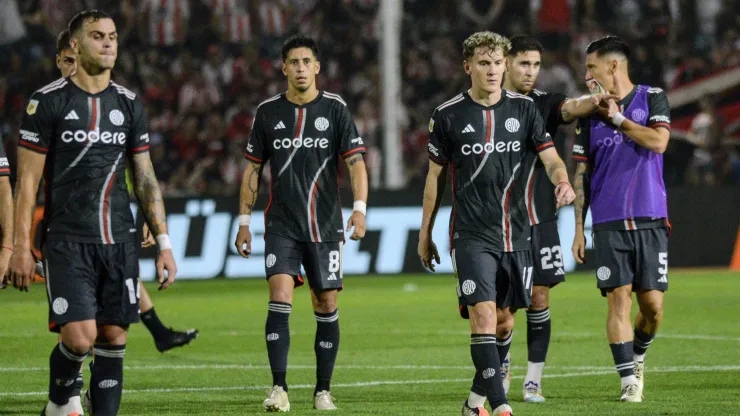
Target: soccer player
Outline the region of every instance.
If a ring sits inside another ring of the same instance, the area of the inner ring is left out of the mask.
[[[621,378],[621,401],[641,403],[643,396],[645,354],[662,321],[664,292],[668,289],[668,235],[671,227],[668,221],[666,191],[663,179],[663,155],[670,137],[670,112],[666,94],[659,88],[633,84],[628,76],[630,48],[618,37],[608,36],[588,44],[586,52],[586,79],[593,89],[607,91],[619,97],[618,105],[609,106],[611,110],[580,120],[572,155],[578,162],[574,183],[577,196],[575,204],[576,230],[572,250],[577,263],[583,263],[585,258],[584,222],[589,205],[592,213],[597,285],[608,302],[607,334],[616,368]],[[630,319],[633,290],[636,294],[639,308],[632,331]]]
[[[157,350],[163,352],[188,344],[199,336],[199,332],[197,329],[191,329],[184,331],[176,331],[165,326],[159,318],[155,310],[149,294],[145,286],[139,282],[140,304],[140,314],[142,321],[154,339]],[[65,30],[59,36],[57,42],[57,50],[56,61],[57,67],[60,71],[63,79],[73,75],[76,69],[76,56],[69,43],[70,38],[69,31]],[[145,222],[143,229],[144,240],[141,247],[150,247],[157,243]]]
[[[340,341],[337,304],[337,292],[343,288],[342,250],[345,233],[337,187],[338,159],[343,158],[349,171],[354,199],[353,212],[347,224],[346,232],[355,226],[351,239],[358,240],[364,237],[368,182],[363,156],[365,148],[345,102],[338,95],[316,89],[315,77],[321,69],[315,40],[299,35],[287,39],[282,48],[283,72],[288,81],[288,91],[263,101],[258,107],[253,129],[247,143],[245,156],[248,161],[241,188],[239,229],[235,244],[241,255],[247,258],[251,251],[250,217],[258,194],[259,179],[262,166],[269,159],[271,172],[270,200],[265,210],[265,267],[269,290],[268,312],[265,329],[268,354],[274,386],[263,405],[267,412],[287,412],[290,408],[286,378],[287,362],[290,343],[289,322],[294,288],[304,283],[300,265],[305,269],[311,292],[317,327],[314,347],[317,363],[317,381],[314,393],[314,407],[319,410],[336,410],[330,391],[330,383]]]
[[[60,79],[35,92],[27,107],[19,138],[14,252],[9,266],[14,286],[27,291],[33,275],[30,232],[36,193],[42,172],[45,178],[46,204],[42,241],[49,306],[49,329],[61,332],[62,340],[50,354],[49,401],[41,415],[82,413],[79,401],[69,401],[80,366],[94,345],[96,358],[91,377],[91,413],[97,416],[116,415],[120,404],[123,379],[123,362],[128,325],[139,321],[138,256],[134,223],[124,176],[124,155],[132,163],[136,195],[160,249],[156,264],[161,290],[169,287],[175,279],[176,269],[168,234],[162,197],[150,159],[146,118],[143,103],[132,92],[109,80],[117,55],[117,32],[113,20],[105,12],[95,10],[78,13],[69,24],[70,44],[78,61],[74,76]]]
[[[544,402],[541,386],[541,378],[550,341],[551,325],[549,306],[549,289],[566,280],[558,230],[556,201],[552,196],[555,188],[548,177],[543,163],[538,161],[529,169],[525,183],[529,220],[533,224],[531,241],[534,264],[532,304],[527,310],[528,371],[523,384],[524,402]],[[546,132],[554,138],[560,125],[570,123],[578,117],[588,116],[598,109],[598,105],[619,97],[608,94],[601,94],[569,100],[564,94],[543,92],[534,88],[541,66],[542,45],[532,36],[515,36],[510,39],[512,47],[509,51],[503,89],[531,97],[543,119]],[[511,377],[509,348],[511,344],[514,314],[501,311],[498,318],[497,341],[499,357],[503,359],[501,373],[504,378],[504,390],[508,393]]]
[[[452,177],[453,199],[454,203],[449,228],[451,255],[458,282],[457,289],[461,315],[470,319],[471,334],[470,347],[476,374],[472,390],[462,409],[462,415],[487,415],[484,404],[487,397],[495,415],[512,415],[503,389],[502,378],[497,371],[501,365],[496,345],[497,309],[520,309],[530,306],[532,278],[532,259],[529,240],[531,227],[522,183],[539,155],[551,180],[556,186],[554,196],[558,207],[571,202],[575,196],[568,179],[565,165],[558,155],[532,98],[501,89],[501,84],[511,43],[503,36],[489,32],[477,32],[463,42],[464,68],[471,79],[471,89],[436,107],[430,122],[429,156],[430,162],[424,193],[423,214],[418,252],[424,266],[434,271],[433,259],[439,263],[439,255],[431,236],[444,188],[448,169]]]

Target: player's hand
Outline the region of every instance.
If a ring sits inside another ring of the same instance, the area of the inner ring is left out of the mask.
[[[435,266],[432,260],[435,260],[437,264],[441,264],[440,257],[435,243],[427,236],[420,236],[418,247],[418,254],[421,260],[424,267],[434,272],[435,270]]]
[[[575,194],[573,189],[571,185],[566,182],[562,182],[555,188],[555,192],[556,204],[558,209],[564,206],[572,203],[575,198]]]
[[[157,280],[160,285],[158,290],[162,290],[166,289],[174,283],[177,272],[177,267],[174,259],[172,250],[170,248],[166,250],[161,250],[158,255],[156,260]],[[165,271],[167,272],[165,276]]]
[[[606,107],[600,105],[598,110],[599,114],[606,118],[610,120],[614,115],[620,111],[619,107],[614,99],[608,99]]]
[[[619,96],[613,94],[605,93],[600,93],[598,94],[593,94],[590,98],[592,103],[597,106],[603,108],[608,109],[610,105],[609,101],[619,101]]]
[[[364,238],[366,231],[366,218],[364,213],[358,211],[354,211],[348,221],[346,231],[349,232],[354,225],[354,231],[350,237],[350,239],[356,241]]]
[[[32,254],[30,250],[15,250],[10,259],[8,273],[10,281],[12,281],[14,287],[22,291],[28,291],[34,276],[35,262]]]
[[[586,240],[583,231],[577,230],[575,235],[574,240],[572,247],[572,253],[575,259],[578,264],[584,264],[585,258]]]
[[[235,243],[236,248],[238,253],[244,258],[248,258],[251,253],[251,245],[252,237],[251,232],[248,226],[240,226],[238,232]]]
[[[9,263],[13,252],[3,247],[0,251],[0,288],[5,289],[9,283],[10,279],[8,273]]]
[[[141,247],[146,248],[153,246],[157,243],[154,237],[149,228],[147,223],[144,223],[143,228],[142,227],[143,240],[141,244]]]

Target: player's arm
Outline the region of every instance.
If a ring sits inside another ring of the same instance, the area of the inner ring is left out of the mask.
[[[263,127],[264,122],[262,113],[260,108],[258,108],[254,121],[252,130],[246,144],[245,157],[247,164],[243,176],[240,190],[239,221],[239,227],[235,243],[238,253],[243,257],[247,258],[251,252],[251,242],[252,238],[250,228],[251,214],[257,200],[263,164],[269,156],[266,149],[267,136]]]
[[[17,172],[15,202],[15,218],[13,254],[10,265],[14,287],[27,292],[33,277],[34,264],[31,252],[33,236],[31,234],[34,213],[38,188],[45,164],[46,154],[36,152],[19,146],[17,152]]]
[[[588,210],[590,203],[590,186],[589,179],[590,169],[588,152],[590,147],[589,142],[589,132],[590,127],[587,121],[581,119],[578,123],[576,130],[576,136],[573,148],[573,159],[577,161],[576,172],[575,172],[573,185],[575,194],[574,207],[575,221],[576,227],[572,251],[575,259],[579,264],[583,264],[585,257],[585,249],[586,245],[585,232],[585,223]]]
[[[262,164],[247,157],[247,165],[243,174],[240,190],[239,219],[239,229],[235,243],[237,250],[243,257],[247,258],[251,252],[251,235],[250,228],[251,214],[258,198],[259,188],[262,169]]]
[[[434,271],[435,267],[432,261],[435,260],[437,264],[440,264],[440,258],[436,246],[432,240],[432,232],[445,189],[447,174],[447,165],[442,165],[430,160],[429,167],[425,183],[423,198],[422,221],[419,237],[419,246],[418,251],[424,267]]]
[[[344,159],[350,174],[354,200],[353,211],[347,224],[346,231],[354,230],[350,237],[353,241],[364,238],[366,230],[366,218],[368,191],[368,181],[366,167],[362,156],[366,151],[366,147],[362,138],[359,133],[350,113],[346,105],[341,105],[335,114],[338,127],[339,143],[339,154]]]
[[[649,117],[647,126],[643,126],[628,119],[619,112],[610,111],[608,115],[611,119],[612,123],[623,133],[632,139],[641,146],[656,153],[663,153],[666,151],[670,137],[671,124],[670,119],[670,110],[668,101],[664,91],[651,88],[649,91],[648,104],[649,102]]]
[[[350,238],[353,240],[358,240],[364,237],[366,230],[365,218],[366,214],[368,194],[368,179],[366,167],[361,153],[357,153],[346,158],[345,162],[349,171],[354,200],[353,212],[347,225],[347,232],[354,226],[354,231]]]
[[[558,154],[551,136],[545,131],[544,122],[542,117],[533,104],[528,105],[524,108],[525,116],[528,117],[528,131],[529,139],[533,144],[533,149],[537,153],[545,168],[549,179],[555,186],[555,196],[558,208],[571,203],[575,196],[568,177],[567,169],[565,164]]]
[[[172,245],[169,237],[164,203],[162,194],[152,163],[149,151],[149,144],[148,125],[143,103],[137,97],[133,104],[133,121],[128,150],[132,176],[133,190],[139,202],[140,209],[158,246],[159,252],[155,262],[157,273],[157,279],[160,284],[159,290],[167,289],[174,282],[177,270],[172,250]]]
[[[561,102],[560,109],[560,118],[563,123],[569,123],[576,119],[576,118],[585,117],[597,111],[599,107],[606,108],[609,99],[617,101],[620,97],[610,94],[595,94],[593,95],[586,95],[576,98],[565,98],[565,100]]]
[[[418,254],[424,266],[433,272],[435,268],[433,261],[440,265],[440,258],[435,244],[432,240],[432,232],[445,188],[449,161],[449,155],[445,131],[442,125],[442,121],[435,112],[430,121],[429,129],[430,133],[428,146],[429,166],[425,184],[423,198],[422,221],[419,237]]]
[[[13,252],[13,203],[12,192],[9,179],[9,169],[7,159],[4,154],[0,153],[0,181],[0,226],[2,229],[2,247],[0,247],[0,288],[6,288],[5,278],[11,256]],[[2,149],[2,144],[0,141],[0,149]]]

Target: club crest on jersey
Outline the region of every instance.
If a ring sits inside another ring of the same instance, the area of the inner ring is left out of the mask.
[[[120,126],[123,124],[124,120],[124,116],[122,112],[120,110],[114,109],[109,114],[109,118],[112,124],[116,126]]]
[[[635,122],[640,122],[644,121],[647,115],[645,111],[642,109],[637,109],[633,110],[631,114],[632,118]]]
[[[32,115],[36,113],[37,107],[39,103],[37,100],[30,100],[26,111],[28,115]]]
[[[315,121],[314,126],[315,124],[315,128],[319,131],[323,131],[327,130],[329,126],[329,122],[326,118],[322,117],[318,117]]]
[[[518,131],[520,127],[520,124],[518,120],[514,118],[510,118],[505,121],[505,126],[506,130],[512,133],[514,133]]]

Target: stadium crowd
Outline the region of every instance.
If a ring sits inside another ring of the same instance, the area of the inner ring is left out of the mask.
[[[284,90],[285,81],[280,71],[280,47],[285,36],[299,31],[317,39],[322,48],[319,87],[341,95],[347,101],[368,149],[367,162],[372,188],[381,187],[382,153],[380,103],[380,86],[378,0],[64,0],[0,0],[0,133],[12,164],[24,105],[33,91],[59,77],[54,61],[56,36],[79,9],[98,7],[112,14],[117,22],[121,45],[113,79],[144,97],[149,117],[152,157],[163,191],[169,195],[207,194],[214,195],[237,195],[243,167],[243,150],[258,103]],[[738,0],[615,0],[607,3],[590,0],[437,0],[432,8],[426,0],[405,0],[402,33],[402,86],[401,138],[405,173],[408,183],[421,183],[427,164],[426,144],[428,119],[434,107],[465,88],[466,76],[461,70],[460,43],[472,30],[492,30],[508,35],[531,33],[539,38],[547,49],[537,88],[575,95],[583,93],[583,52],[589,41],[609,32],[621,36],[633,46],[632,71],[639,82],[671,89],[727,67],[740,65],[740,20]],[[689,135],[697,154],[687,165],[694,182],[723,183],[740,180],[732,174],[738,156],[716,143],[724,134],[721,118],[711,113],[713,106],[708,101]]]

